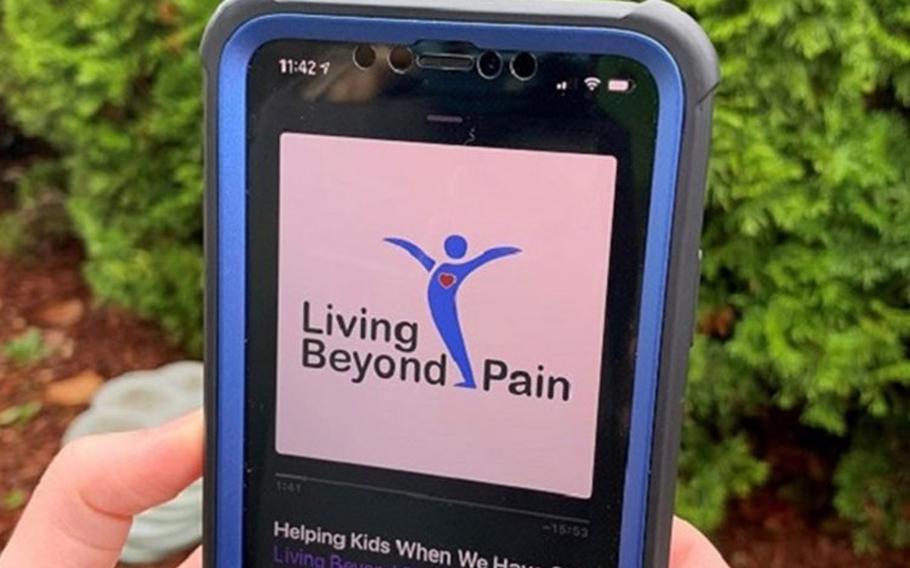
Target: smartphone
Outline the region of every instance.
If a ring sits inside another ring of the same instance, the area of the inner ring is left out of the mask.
[[[207,567],[408,568],[568,568],[662,566],[667,563],[684,375],[692,334],[712,97],[719,76],[714,51],[699,27],[681,11],[663,2],[469,1],[355,1],[235,0],[222,4],[206,32],[202,50],[207,80],[207,441],[205,563]]]

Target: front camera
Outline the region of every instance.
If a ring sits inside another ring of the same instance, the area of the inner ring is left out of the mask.
[[[405,46],[396,46],[390,52],[388,58],[389,65],[394,72],[401,74],[405,73],[414,65],[414,55],[411,49]]]
[[[353,60],[357,68],[364,70],[368,69],[373,66],[377,58],[375,50],[370,45],[361,45],[356,47],[353,53]]]
[[[477,65],[478,73],[485,79],[491,80],[497,78],[502,71],[503,63],[501,56],[497,52],[491,51],[485,51],[477,58]]]
[[[537,59],[533,54],[526,52],[522,52],[515,55],[510,62],[510,67],[512,75],[521,81],[528,81],[536,74],[537,68]]]

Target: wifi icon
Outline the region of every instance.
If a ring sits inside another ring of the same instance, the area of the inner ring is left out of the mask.
[[[601,86],[602,82],[600,78],[594,77],[589,77],[584,79],[584,83],[587,88],[590,92],[594,92],[596,90]]]

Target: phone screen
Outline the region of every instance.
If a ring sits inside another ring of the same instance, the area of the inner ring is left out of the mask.
[[[591,497],[616,158],[609,156],[577,155],[285,133],[280,142],[278,318],[276,448],[279,454],[395,470],[587,498]],[[352,158],[361,166],[345,167]]]
[[[249,77],[249,299],[244,550],[246,565],[333,568],[446,566],[489,568],[610,566],[616,563],[644,246],[657,109],[656,87],[644,68],[627,59],[583,54],[535,54],[539,69],[531,81],[520,81],[507,72],[490,81],[474,73],[415,68],[404,74],[389,71],[382,60],[368,70],[351,63],[356,44],[281,40],[262,47],[252,61]],[[624,81],[635,90],[610,91],[611,80]]]

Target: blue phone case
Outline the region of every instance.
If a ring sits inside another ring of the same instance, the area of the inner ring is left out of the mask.
[[[667,565],[686,363],[691,340],[699,273],[698,241],[700,237],[713,93],[718,81],[716,54],[701,29],[683,12],[659,0],[636,4],[621,2],[510,1],[358,1],[233,0],[223,3],[208,27],[202,48],[207,80],[206,251],[207,266],[206,357],[207,459],[205,506],[205,567],[240,567],[242,555],[246,291],[246,72],[251,57],[260,46],[275,39],[308,39],[403,44],[430,39],[465,41],[490,49],[616,54],[636,60],[647,67],[658,83],[660,107],[645,262],[619,553],[621,567]]]

